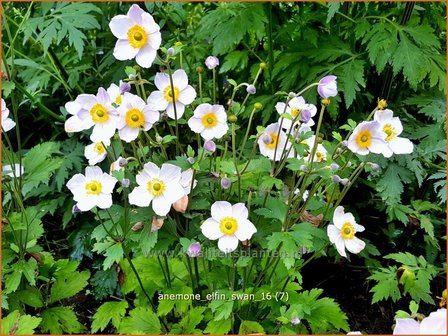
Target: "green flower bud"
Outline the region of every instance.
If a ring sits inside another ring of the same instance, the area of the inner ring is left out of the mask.
[[[263,63],[259,63],[261,64],[259,65],[262,70],[263,68],[263,70],[267,68],[267,64],[265,62],[261,62]]]
[[[236,123],[238,119],[236,115],[233,114],[228,117],[228,121],[231,123]]]
[[[257,110],[260,110],[264,107],[263,106],[260,102],[257,102],[254,104],[254,108]]]
[[[328,106],[330,104],[330,100],[329,98],[325,98],[321,100],[321,104],[325,106]]]

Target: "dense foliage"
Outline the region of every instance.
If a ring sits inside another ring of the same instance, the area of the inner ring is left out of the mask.
[[[137,66],[134,59],[119,62],[113,54],[117,40],[108,26],[114,16],[126,14],[132,3],[120,2],[103,3],[57,2],[20,3],[2,2],[2,96],[17,127],[2,134],[2,334],[119,333],[123,334],[262,333],[276,334],[343,333],[356,329],[366,333],[392,333],[395,318],[422,318],[442,306],[446,277],[446,67],[446,9],[444,3],[349,2],[311,3],[182,3],[138,3],[159,24],[162,42],[158,57],[150,67]],[[110,173],[118,183],[112,207],[78,212],[68,181],[88,167],[85,151],[91,131],[66,134],[64,124],[72,114],[66,104],[84,93],[96,95],[98,88],[125,81],[144,101],[158,89],[154,83],[158,71],[182,69],[188,74],[188,82],[197,92],[196,101],[186,106],[184,118],[163,117],[132,144],[114,136],[101,170],[108,172],[111,164],[127,166]],[[300,156],[274,161],[259,154],[257,141],[279,117],[275,104],[291,100],[290,92],[298,92],[327,75],[336,75],[339,95],[323,101],[314,87],[302,93],[304,100],[323,109],[316,116],[317,131],[310,145],[311,132],[292,147]],[[194,172],[185,208],[161,215],[155,208],[130,206],[128,196],[138,183],[138,175],[148,161],[160,167],[166,163]],[[385,107],[385,101],[405,127],[401,135],[414,143],[412,154],[355,156],[343,144],[362,121]],[[243,202],[249,210],[249,218],[258,231],[234,252],[220,256],[217,242],[209,240],[200,225],[214,216],[212,205],[217,201]],[[340,203],[367,229],[359,235],[366,245],[360,253],[343,256],[330,242],[326,232]],[[203,139],[188,128],[196,106],[207,102],[225,107],[230,130],[207,152]],[[320,143],[329,151],[325,162],[305,170]],[[212,54],[221,62],[211,71],[203,63]],[[192,244],[199,242],[206,253],[198,258],[192,251]],[[272,253],[258,258],[241,254],[252,251]],[[339,173],[349,184],[334,180],[333,167]],[[13,164],[21,164],[24,173],[10,171]],[[366,319],[360,316],[361,305],[366,305]],[[381,324],[369,323],[382,314]],[[191,300],[190,294],[201,296],[201,300]],[[161,295],[175,295],[165,300]],[[206,299],[207,294],[219,296]]]

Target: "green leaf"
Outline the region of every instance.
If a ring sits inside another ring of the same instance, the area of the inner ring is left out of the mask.
[[[95,243],[93,251],[104,254],[106,258],[103,262],[103,266],[104,270],[108,269],[115,263],[119,263],[123,259],[124,253],[123,248],[121,243],[110,240],[110,241],[103,242],[99,243]]]
[[[149,308],[138,307],[130,312],[130,316],[123,318],[117,331],[121,334],[160,334],[162,333],[159,319],[157,317]]]
[[[15,297],[19,300],[25,304],[35,308],[40,308],[44,306],[41,292],[36,288],[35,287],[27,286],[27,289],[18,291]]]
[[[35,317],[28,315],[20,315],[19,311],[15,310],[2,319],[2,335],[27,335],[34,334],[34,329],[39,325],[42,320],[41,318]]]
[[[77,272],[60,277],[59,276],[51,287],[49,303],[53,303],[60,300],[71,297],[79,292],[87,286],[90,275],[90,271],[85,271],[81,272]]]
[[[267,200],[266,204],[266,208],[261,208],[254,210],[255,213],[265,218],[270,219],[277,219],[282,223],[284,222],[286,214],[288,210],[288,206],[285,202],[278,198],[269,197]]]
[[[230,71],[231,70],[242,70],[246,68],[249,60],[249,52],[247,51],[233,51],[226,55],[226,56],[223,63],[220,67],[219,73],[225,73]]]
[[[378,283],[369,291],[373,293],[372,304],[386,299],[391,298],[393,302],[396,302],[401,296],[398,286],[396,276],[397,267],[393,266],[388,267],[390,268],[382,268],[372,274],[368,279],[377,281]]]
[[[231,320],[229,319],[224,319],[217,321],[211,320],[207,325],[204,331],[204,333],[212,334],[227,334],[230,330],[232,325],[231,324]]]
[[[409,170],[394,163],[390,163],[382,176],[377,183],[376,188],[380,193],[383,200],[389,205],[396,204],[400,202],[402,191],[403,193],[403,183],[410,183],[412,180],[412,174]]]
[[[64,334],[81,333],[85,331],[85,327],[79,322],[75,314],[71,308],[67,307],[56,307],[52,308],[48,308],[42,312],[42,320],[40,328],[44,333],[48,332],[51,334]]]
[[[128,305],[127,300],[122,301],[106,302],[101,305],[93,316],[93,320],[91,328],[92,333],[96,333],[98,331],[103,331],[111,321],[113,326],[118,329],[121,321],[124,316],[125,316]]]
[[[95,297],[99,301],[109,296],[113,295],[118,288],[119,288],[117,271],[113,268],[106,270],[101,270],[97,271],[91,279],[90,283],[93,288],[93,293]]]
[[[359,59],[355,58],[357,56],[353,56],[353,59],[341,66],[336,69],[338,70],[334,72],[338,77],[338,85],[340,85],[341,90],[343,93],[346,106],[349,107],[351,106],[355,98],[357,92],[364,88],[366,84],[364,77],[364,70],[365,62]]]
[[[410,266],[416,267],[418,266],[418,262],[417,257],[408,252],[404,252],[406,253],[395,253],[384,256],[385,259],[389,259],[394,260],[398,263],[399,263]]]
[[[328,24],[338,11],[342,3],[340,2],[329,2],[328,4],[327,2],[328,12],[326,22]]]
[[[61,149],[64,154],[64,159],[61,164],[59,168],[55,174],[55,181],[58,191],[61,191],[65,184],[71,170],[81,171],[82,167],[82,163],[84,160],[84,145],[76,141],[64,141],[61,145]]]
[[[212,311],[214,314],[214,321],[217,321],[229,318],[232,312],[234,301],[215,300],[210,302],[209,307]]]
[[[196,307],[189,310],[187,314],[182,319],[179,323],[174,325],[171,332],[175,334],[194,334],[200,331],[195,329],[197,325],[201,322],[204,316],[203,313],[207,307]]]
[[[265,332],[263,328],[258,322],[252,321],[243,320],[241,323],[238,334],[243,335],[255,333],[260,334],[264,334]]]

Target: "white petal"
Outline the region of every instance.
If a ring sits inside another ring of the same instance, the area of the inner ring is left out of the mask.
[[[225,253],[229,253],[233,251],[238,247],[238,241],[239,243],[238,237],[225,235],[218,239],[218,247],[221,251]]]
[[[200,226],[202,234],[207,238],[211,240],[215,240],[223,236],[224,235],[219,228],[219,223],[212,218],[209,218]]]
[[[143,20],[142,17],[145,13],[148,14],[142,9],[141,9],[139,5],[135,4],[133,4],[129,9],[127,13],[127,16],[130,17],[131,20],[139,25],[141,25]]]
[[[102,209],[107,209],[111,207],[112,205],[112,195],[110,194],[99,194],[95,202],[97,206]]]
[[[395,138],[389,142],[389,146],[394,153],[397,154],[409,154],[413,152],[414,145],[413,144],[410,140],[406,138],[397,137]]]
[[[194,116],[188,120],[188,124],[191,130],[196,133],[200,133],[204,130],[204,126],[202,123],[201,119],[197,118]]]
[[[177,119],[183,118],[182,117],[183,115],[185,110],[185,106],[182,104],[178,102],[175,103],[176,107],[176,113],[174,111],[174,105],[171,103],[169,103],[166,110],[168,117],[170,117],[171,119],[175,119],[176,115],[177,115]]]
[[[389,109],[384,109],[386,110],[379,110],[375,112],[374,116],[374,120],[379,122],[382,126],[383,125],[390,122],[392,120],[393,116],[393,111]]]
[[[2,129],[6,132],[7,132],[13,128],[16,124],[12,119],[8,118],[2,121]]]
[[[216,201],[211,207],[211,214],[212,218],[219,222],[222,218],[227,217],[232,215],[232,207],[230,203],[226,201]]]
[[[340,230],[334,225],[329,225],[327,228],[327,234],[329,238],[330,242],[334,244],[338,237],[340,237]]]
[[[356,232],[361,232],[365,231],[365,227],[361,225],[357,224],[354,224],[354,225]]]
[[[286,106],[286,104],[282,102],[278,102],[275,106],[275,107],[277,111],[279,115],[280,113],[280,115],[286,112],[285,108]]]
[[[129,29],[133,26],[133,23],[130,18],[124,15],[118,15],[114,17],[113,17],[109,24],[109,26],[113,35],[119,39],[127,39],[127,33]]]
[[[338,237],[337,237],[334,243],[339,254],[344,257],[348,257],[346,256],[345,247],[345,242],[341,235]]]
[[[116,183],[119,181],[114,177],[106,173],[103,173],[101,181],[102,185],[102,193],[106,194],[110,194],[112,193]]]
[[[76,205],[77,205],[78,209],[82,211],[88,211],[92,209],[92,208],[97,205],[89,198],[91,197],[84,197],[78,201]]]
[[[397,319],[396,322],[393,332],[394,335],[405,335],[420,334],[420,326],[418,322],[413,319],[409,318],[404,318],[402,319]]]
[[[144,170],[148,175],[151,179],[154,178],[159,178],[160,174],[160,168],[155,164],[151,162],[149,162],[144,165]]]
[[[187,87],[188,83],[188,77],[185,71],[181,69],[177,70],[172,74],[173,79],[173,83],[175,87],[176,87],[181,91],[185,89]]]
[[[181,173],[181,168],[178,167],[172,164],[165,163],[161,166],[160,173],[160,178],[166,183],[173,181],[179,182],[180,181]]]
[[[248,210],[244,203],[237,203],[232,206],[232,212],[231,216],[232,216],[238,220],[244,220],[248,218]]]
[[[129,195],[129,203],[141,207],[148,207],[151,202],[153,198],[152,194],[150,194],[146,188],[146,186],[138,186],[133,189],[133,190]]]
[[[344,218],[345,212],[344,214],[344,209],[342,206],[338,206],[335,210],[334,212],[333,219],[333,224],[339,229],[341,229],[343,224],[344,224]]]
[[[167,215],[170,210],[172,203],[167,200],[163,195],[154,198],[152,202],[152,207],[155,213],[160,216],[164,216]]]
[[[204,128],[201,132],[201,136],[206,140],[210,140],[214,138],[216,134],[215,129],[216,128]]]
[[[158,90],[159,90],[163,91],[166,87],[170,85],[170,79],[168,74],[164,73],[157,73],[155,76],[154,82]]]
[[[133,47],[129,44],[127,39],[119,39],[116,43],[113,53],[114,57],[119,60],[128,60],[132,59],[136,56],[140,49],[136,48]]]
[[[136,63],[142,67],[145,68],[150,68],[153,63],[155,59],[157,54],[156,50],[149,45],[147,43],[147,45],[140,49],[136,56]]]
[[[119,138],[128,143],[129,143],[136,139],[138,136],[139,132],[139,128],[135,128],[126,126],[119,130]]]
[[[164,95],[162,91],[153,91],[148,98],[148,103],[151,107],[152,108],[158,111],[162,111],[166,110],[167,106],[168,106],[169,102],[165,100]]]
[[[442,335],[446,335],[447,329],[447,320],[446,309],[439,309],[435,312],[432,312],[428,317],[424,318],[420,324],[420,334],[427,335],[435,335],[433,334]]]
[[[80,94],[76,99],[76,100],[83,109],[90,110],[91,107],[97,103],[97,99],[95,95],[89,94]]]
[[[380,154],[384,152],[385,153],[389,152],[388,151],[387,143],[383,140],[379,138],[373,137],[372,137],[370,146],[367,148],[373,153]]]
[[[253,223],[248,220],[239,220],[238,218],[238,227],[234,234],[240,241],[244,241],[250,239],[257,230]]]
[[[352,239],[345,240],[345,245],[348,251],[352,253],[356,254],[362,251],[365,247],[365,242],[356,237]]]
[[[219,139],[223,137],[228,131],[229,129],[229,125],[228,127],[227,123],[218,123],[218,125],[213,128],[214,133],[214,138]]]
[[[180,183],[181,182],[174,181],[169,183],[168,183],[166,187],[166,190],[163,195],[168,202],[172,204],[182,198],[185,194],[185,193],[184,189]]]
[[[84,187],[86,178],[85,177],[84,175],[80,174],[75,174],[67,183],[67,188],[73,192],[73,189],[80,187]]]
[[[179,95],[179,102],[180,102],[185,105],[188,105],[192,103],[196,97],[197,94],[195,90],[192,86],[189,85],[181,91]]]

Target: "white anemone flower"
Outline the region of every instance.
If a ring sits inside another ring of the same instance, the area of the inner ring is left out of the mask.
[[[19,164],[13,164],[12,166],[10,165],[6,165],[2,167],[2,173],[7,176],[14,177],[19,177],[24,174],[24,167]]]
[[[129,195],[129,203],[141,207],[148,207],[152,202],[152,207],[155,213],[160,216],[166,216],[174,202],[175,202],[184,196],[184,189],[180,182],[181,176],[181,169],[174,165],[165,163],[160,168],[152,162],[144,164],[144,169],[135,177],[138,185]]]
[[[400,117],[393,117],[393,111],[389,109],[379,110],[375,112],[374,119],[376,121],[380,124],[380,129],[383,133],[383,138],[386,142],[391,151],[384,154],[384,156],[389,157],[393,154],[409,154],[413,152],[413,144],[410,140],[406,138],[398,137],[403,131],[403,127],[399,118]]]
[[[161,38],[160,27],[155,22],[152,16],[148,13],[142,10],[137,4],[131,6],[126,15],[118,15],[112,18],[109,25],[113,35],[118,38],[113,53],[114,57],[119,60],[129,60],[135,58],[137,64],[144,68],[149,68],[153,63],[161,44]]]
[[[197,106],[192,117],[188,120],[188,124],[192,131],[196,133],[200,133],[202,137],[206,140],[210,140],[214,138],[219,139],[224,136],[227,132],[229,128],[227,124],[227,115],[223,106],[221,105],[213,105],[206,103]]]
[[[322,144],[317,144],[316,150],[313,158],[313,162],[323,162],[327,160],[327,156],[328,152],[327,151]],[[308,151],[310,153],[304,157],[307,158],[310,154],[314,146],[314,143],[316,139],[316,138],[317,137],[314,135],[304,141],[309,147]]]
[[[418,334],[425,335],[447,335],[447,310],[444,308],[436,310],[438,311],[432,312],[429,316],[424,318],[421,322],[417,322],[417,321],[411,318],[403,318],[397,319],[393,333],[395,335],[414,335]]]
[[[196,179],[193,181],[193,169],[190,168],[181,173],[180,183],[184,189],[184,195],[188,195],[189,194],[191,190],[195,188],[197,184],[197,180]],[[193,186],[192,185],[193,182]]]
[[[130,84],[124,82],[120,80],[119,85],[117,85],[114,83],[111,84],[107,90],[107,94],[108,93],[112,103],[113,104],[117,107],[121,105],[123,96],[125,93],[130,91]]]
[[[157,73],[155,77],[155,84],[158,90],[151,93],[148,99],[148,104],[153,104],[155,109],[159,111],[166,111],[168,116],[172,119],[180,119],[183,115],[185,110],[185,106],[191,104],[196,97],[196,92],[192,86],[188,84],[188,78],[186,73],[184,70],[178,69],[172,75],[173,87],[171,87],[170,76],[166,73]],[[175,113],[174,107],[176,109]]]
[[[106,158],[107,154],[106,148],[110,145],[110,141],[111,140],[107,139],[103,142],[99,142],[90,144],[86,146],[84,152],[84,156],[88,159],[89,165],[93,166],[94,165],[98,163],[103,161]]]
[[[289,151],[290,148],[292,144],[288,139],[286,133],[279,129],[279,123],[273,123],[266,127],[263,133],[258,140],[258,144],[260,149],[260,153],[270,159],[275,161],[279,161],[284,155],[284,151],[289,152],[288,157],[294,157],[294,150]]]
[[[102,171],[101,168],[94,166],[88,166],[85,170],[85,175],[79,174],[74,175],[67,183],[67,186],[74,195],[74,199],[77,203],[77,207],[82,211],[87,211],[96,206],[102,209],[110,208],[112,204],[112,195],[113,189],[117,181],[117,179]]]
[[[366,155],[370,153],[382,154],[387,157],[391,151],[388,146],[381,131],[379,122],[375,121],[364,121],[357,125],[348,139],[348,148],[353,152],[360,155]]]
[[[334,210],[333,221],[333,225],[329,225],[327,228],[327,234],[329,238],[331,243],[335,244],[337,250],[340,255],[346,257],[345,247],[349,252],[357,254],[362,251],[365,247],[365,243],[354,235],[357,234],[355,233],[364,231],[366,229],[364,227],[356,223],[354,216],[350,213],[345,213],[343,206],[339,206]]]
[[[290,115],[292,120],[293,119],[297,118],[296,122],[293,125],[293,121],[283,117],[282,128],[289,130],[293,126],[296,126],[299,124],[310,127],[314,125],[315,123],[312,118],[316,115],[317,109],[315,105],[306,103],[303,97],[299,96],[293,98],[289,101],[287,105],[283,102],[278,102],[275,107],[278,113],[281,115],[285,113]],[[308,114],[303,120],[300,115],[301,113]]]
[[[130,93],[125,93],[123,96],[122,102],[118,109],[119,114],[118,129],[120,138],[128,143],[134,140],[138,137],[140,129],[147,131],[152,128],[153,124],[159,120],[160,113],[144,102],[145,101],[138,96]]]
[[[9,117],[9,112],[10,112],[5,103],[4,99],[1,99],[1,123],[2,129],[5,133],[15,127],[16,123],[10,118]]]
[[[89,129],[93,126],[93,130],[90,139],[95,143],[109,140],[114,135],[117,125],[118,113],[112,105],[109,95],[105,89],[101,87],[98,90],[97,95],[89,94],[81,94],[74,101],[66,103],[65,108],[72,116],[66,121],[65,126],[66,132],[80,132],[78,131]]]
[[[253,234],[257,232],[257,230],[253,223],[248,218],[248,210],[243,203],[238,203],[232,206],[229,202],[223,201],[216,201],[211,207],[211,218],[208,218],[201,226],[202,234],[210,240],[218,240],[218,247],[222,252],[227,253],[234,251],[237,247],[239,241],[245,241],[251,238]]]

